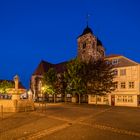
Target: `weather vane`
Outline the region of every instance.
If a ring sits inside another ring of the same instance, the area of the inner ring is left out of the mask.
[[[86,17],[87,27],[88,27],[90,14],[88,13]]]

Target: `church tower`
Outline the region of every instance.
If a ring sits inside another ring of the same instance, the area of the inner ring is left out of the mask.
[[[101,41],[97,38],[95,37],[91,29],[87,26],[84,30],[83,33],[79,36],[77,40],[78,44],[78,58],[83,61],[87,62],[90,61],[94,61],[104,57],[105,55],[105,51],[103,46],[102,45]]]

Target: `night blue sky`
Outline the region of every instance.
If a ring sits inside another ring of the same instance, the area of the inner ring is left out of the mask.
[[[57,63],[69,60],[77,55],[77,42],[76,40],[86,26],[86,16],[88,12],[90,15],[89,25],[92,29],[94,34],[101,40],[103,44],[106,49],[106,54],[121,54],[125,56],[138,62],[140,62],[140,0],[8,0],[1,0],[0,3],[0,79],[13,79],[14,74],[18,74],[23,84],[28,88],[31,75],[34,71],[39,63],[42,59],[52,63]]]

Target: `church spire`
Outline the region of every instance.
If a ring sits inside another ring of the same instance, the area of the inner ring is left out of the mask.
[[[86,18],[87,28],[89,24],[89,20],[90,14],[87,14]]]

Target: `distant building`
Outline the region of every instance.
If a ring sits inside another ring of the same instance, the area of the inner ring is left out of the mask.
[[[77,57],[81,60],[83,61],[96,60],[100,58],[104,58],[109,61],[108,62],[108,63],[112,63],[115,67],[114,69],[116,76],[114,79],[116,90],[113,92],[104,96],[98,96],[97,99],[97,103],[100,104],[104,104],[120,106],[138,106],[140,103],[140,67],[139,63],[137,63],[123,56],[119,55],[115,55],[105,56],[105,50],[103,46],[101,41],[94,35],[92,30],[87,26],[84,30],[82,34],[79,36],[77,40],[78,44],[78,53]],[[36,98],[41,92],[41,87],[42,85],[41,80],[43,76],[44,73],[48,71],[48,69],[52,67],[56,69],[56,71],[61,73],[65,71],[65,65],[67,62],[56,64],[52,64],[45,61],[41,61],[31,78],[31,82],[30,85],[33,92]],[[89,104],[95,104],[96,100],[95,96],[92,95],[88,95],[88,99],[87,100]]]
[[[41,95],[42,80],[43,76],[45,73],[46,72],[51,68],[53,68],[57,71],[55,72],[61,73],[65,71],[65,66],[66,62],[61,63],[57,64],[52,64],[43,60],[42,60],[38,66],[37,68],[32,75],[30,85],[31,91],[33,92],[34,98],[34,99],[38,99]],[[49,96],[51,96],[50,94]]]

